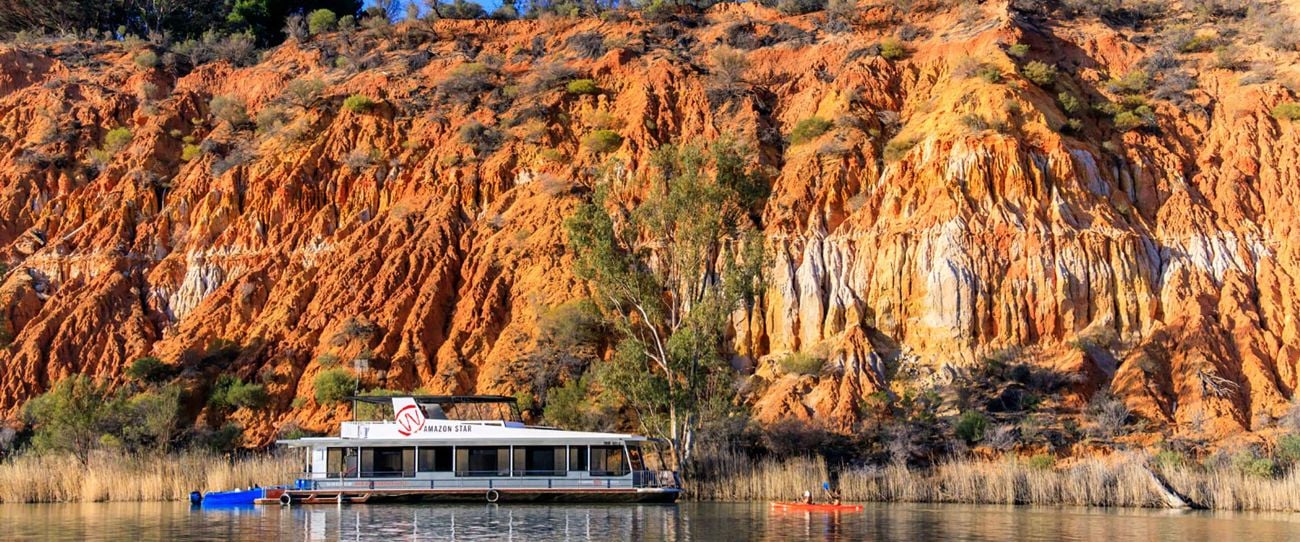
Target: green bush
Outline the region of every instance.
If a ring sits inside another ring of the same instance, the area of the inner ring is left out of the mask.
[[[1187,460],[1184,454],[1171,450],[1161,450],[1155,454],[1153,459],[1157,466],[1163,469],[1171,469],[1183,467],[1187,464]]]
[[[119,127],[111,130],[105,135],[103,149],[110,154],[116,154],[126,149],[133,139],[133,135],[130,129],[126,127]]]
[[[1058,72],[1057,67],[1038,61],[1030,61],[1021,68],[1021,72],[1024,77],[1039,86],[1045,87],[1051,85],[1055,82]]]
[[[233,96],[222,95],[214,97],[209,104],[210,110],[214,117],[220,120],[228,123],[233,127],[239,127],[249,123],[250,119],[245,106],[241,100]]]
[[[340,402],[347,397],[353,394],[358,383],[358,379],[345,369],[336,368],[324,371],[317,375],[313,381],[315,392],[315,398],[317,403],[322,405]]]
[[[795,145],[799,145],[815,139],[825,133],[832,127],[833,123],[826,119],[819,117],[811,117],[802,120],[797,123],[792,130],[789,137],[791,144]]]
[[[998,84],[1002,82],[1004,77],[1001,69],[995,65],[991,64],[982,64],[976,69],[976,74],[985,81],[991,84]]]
[[[191,161],[197,158],[202,154],[202,150],[198,145],[190,144],[185,144],[182,149],[181,158],[185,162]]]
[[[971,410],[963,412],[960,416],[954,428],[955,434],[958,438],[964,441],[968,444],[973,444],[983,440],[988,427],[988,419],[980,412]]]
[[[351,95],[344,100],[343,105],[344,109],[356,113],[362,113],[372,110],[378,103],[365,95]]]
[[[895,38],[888,38],[881,42],[880,47],[880,56],[888,60],[898,60],[906,57],[908,53],[904,44],[899,40]]]
[[[1063,110],[1069,114],[1074,114],[1080,111],[1083,106],[1082,102],[1074,95],[1068,92],[1061,92],[1058,96],[1058,100]]]
[[[1275,118],[1281,120],[1293,121],[1300,120],[1300,103],[1290,102],[1277,105],[1271,111],[1271,115]]]
[[[816,376],[821,374],[825,364],[825,359],[801,352],[797,352],[787,355],[778,362],[780,367],[785,374],[790,374],[810,376]]]
[[[1113,79],[1109,81],[1108,86],[1112,92],[1138,94],[1146,92],[1150,84],[1150,76],[1145,70],[1135,70],[1128,73],[1121,78]]]
[[[133,62],[139,67],[147,70],[155,68],[158,65],[159,59],[158,55],[152,50],[143,50],[134,57]]]
[[[216,409],[221,410],[244,407],[249,408],[257,408],[266,405],[268,397],[263,386],[259,384],[246,383],[232,375],[222,375],[217,381],[209,397],[209,405]]]
[[[1039,470],[1051,470],[1055,465],[1055,457],[1049,454],[1043,453],[1032,455],[1028,460],[1027,463],[1029,467]]]
[[[1022,58],[1029,53],[1030,48],[1027,44],[1017,43],[1008,47],[1007,52],[1010,56],[1017,58]]]
[[[141,382],[155,383],[165,380],[170,374],[170,368],[158,358],[150,356],[136,359],[131,364],[125,371],[125,375],[129,378]]]
[[[1300,464],[1300,434],[1292,433],[1278,437],[1275,455],[1281,462],[1287,465],[1293,465]]]
[[[569,94],[586,95],[593,95],[598,94],[602,91],[592,79],[577,79],[567,83],[566,89]]]
[[[1242,451],[1233,456],[1232,461],[1233,467],[1240,473],[1245,476],[1249,476],[1261,478],[1271,478],[1277,473],[1277,464],[1271,459],[1257,456],[1253,451]]]
[[[333,30],[337,25],[338,20],[336,15],[331,11],[327,9],[318,9],[309,13],[307,17],[308,31],[313,36]]]
[[[614,130],[603,129],[593,131],[584,137],[582,143],[585,148],[594,153],[606,153],[616,151],[622,144],[623,137]]]

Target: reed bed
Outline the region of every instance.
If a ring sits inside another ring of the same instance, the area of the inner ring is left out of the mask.
[[[139,456],[113,452],[96,452],[84,462],[72,455],[23,455],[0,464],[0,502],[12,503],[62,502],[154,501],[186,500],[191,490],[207,491],[286,483],[292,480],[294,473],[300,470],[299,459],[293,455],[272,455],[256,456],[235,460],[204,453],[184,453],[161,456],[155,455]]]
[[[1261,511],[1300,511],[1300,474],[1293,472],[1281,478],[1262,478],[1225,470],[1208,472],[1186,467],[1159,470],[1167,485],[1162,485],[1149,467],[1149,456],[1138,453],[1099,458],[1081,459],[1059,467],[1040,467],[1012,458],[997,460],[956,459],[925,470],[896,465],[851,468],[837,472],[838,486],[845,501],[1099,506],[1106,507],[1166,507],[1167,488],[1193,503],[1210,509]],[[753,501],[797,498],[805,489],[819,494],[822,482],[830,479],[830,470],[822,459],[807,457],[776,460],[750,461],[739,453],[718,453],[704,464],[704,474],[688,484],[689,497],[702,500]]]

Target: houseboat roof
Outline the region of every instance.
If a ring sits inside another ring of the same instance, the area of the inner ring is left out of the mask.
[[[514,402],[513,398],[501,396],[393,396],[389,397],[360,397],[354,398],[372,404],[392,404],[393,418],[388,420],[342,422],[338,437],[311,437],[276,441],[277,443],[293,447],[346,446],[360,445],[377,447],[394,446],[427,445],[566,444],[589,444],[646,441],[645,437],[620,433],[570,431],[547,427],[527,426],[517,421],[497,420],[455,420],[442,417],[431,417],[420,405],[454,402],[487,403]]]

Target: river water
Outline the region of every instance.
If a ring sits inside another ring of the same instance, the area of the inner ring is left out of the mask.
[[[638,540],[704,541],[785,540],[891,540],[919,542],[934,540],[1148,541],[1206,542],[1300,540],[1300,514],[1181,512],[1152,510],[901,504],[870,504],[861,513],[779,512],[762,503],[683,503],[675,505],[378,505],[267,507],[231,510],[191,510],[187,505],[168,503],[0,505],[0,540],[183,541],[217,540],[296,541],[516,540],[524,542]]]

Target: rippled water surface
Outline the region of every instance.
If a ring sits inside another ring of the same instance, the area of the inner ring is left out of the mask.
[[[113,504],[0,505],[0,540],[259,540],[345,540],[393,542],[407,540],[515,540],[534,542],[569,540],[895,540],[913,542],[936,540],[1042,540],[1222,542],[1235,541],[1300,540],[1300,514],[1259,514],[943,505],[874,504],[857,513],[793,512],[774,511],[764,503],[588,506],[572,505],[379,505],[268,507],[234,510],[191,510],[188,506],[170,503]]]

